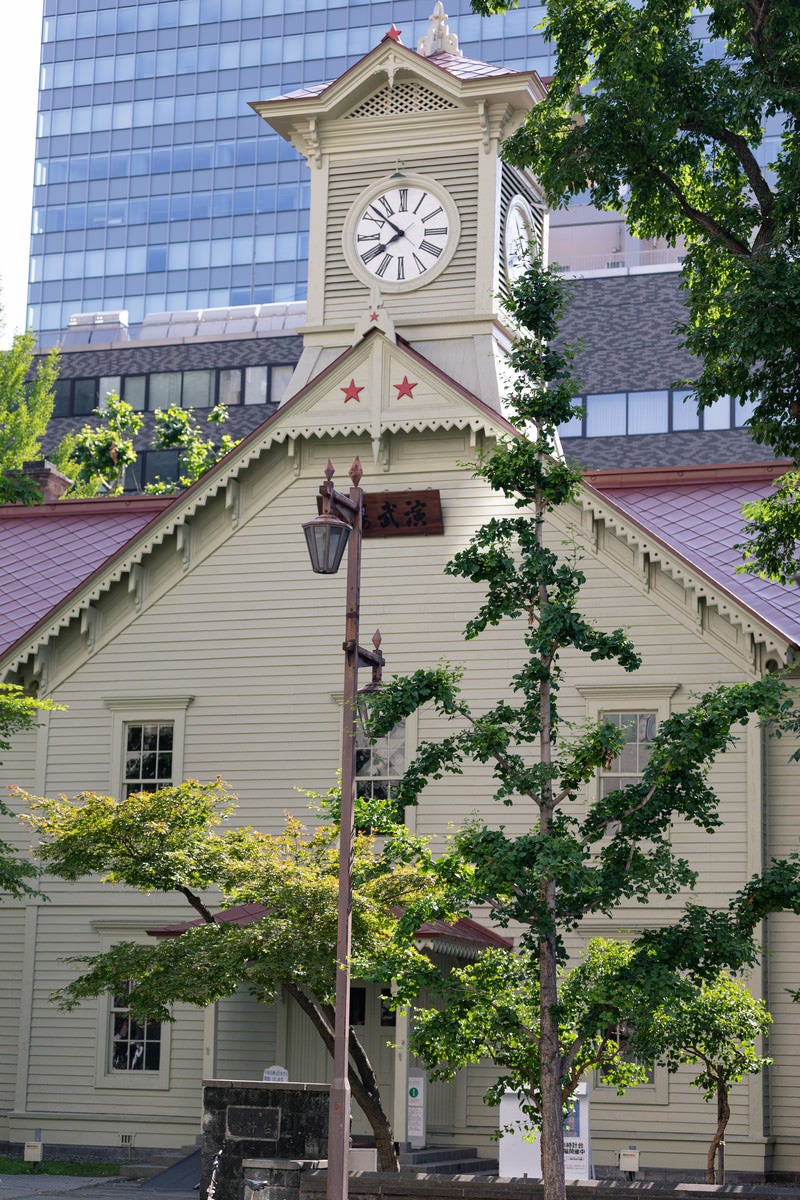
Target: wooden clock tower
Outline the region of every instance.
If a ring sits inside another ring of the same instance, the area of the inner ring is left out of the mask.
[[[437,367],[497,410],[500,406],[500,352],[509,340],[498,299],[518,264],[520,248],[532,238],[546,254],[546,218],[542,194],[533,178],[500,162],[499,146],[521,123],[545,90],[536,72],[520,73],[463,58],[439,0],[416,51],[404,46],[394,25],[377,47],[334,82],[305,88],[278,98],[253,104],[254,110],[304,155],[312,173],[307,316],[303,355],[289,391],[294,393],[373,326],[407,341]]]

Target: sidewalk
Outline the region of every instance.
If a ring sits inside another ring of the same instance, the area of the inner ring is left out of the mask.
[[[198,1192],[194,1189],[175,1191],[168,1191],[150,1186],[148,1182],[134,1182],[105,1177],[98,1178],[46,1175],[0,1175],[0,1200],[59,1200],[63,1197],[69,1200],[197,1200]]]

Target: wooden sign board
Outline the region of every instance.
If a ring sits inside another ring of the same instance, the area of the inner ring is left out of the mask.
[[[435,488],[415,491],[381,492],[365,492],[364,503],[363,537],[370,538],[437,535],[444,533],[440,494]]]

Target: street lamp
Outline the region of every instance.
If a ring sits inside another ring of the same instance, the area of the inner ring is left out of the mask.
[[[354,826],[355,752],[359,665],[372,666],[372,685],[378,684],[384,660],[379,648],[379,635],[373,640],[374,650],[367,650],[358,645],[359,627],[361,555],[363,512],[362,467],[357,457],[348,472],[353,485],[347,495],[336,490],[332,482],[334,467],[329,459],[325,472],[325,481],[319,488],[319,516],[303,525],[313,571],[322,574],[335,574],[347,547],[346,622],[343,648],[345,655],[342,736],[340,827],[333,1080],[331,1084],[328,1147],[327,1200],[348,1200],[351,1095],[349,1081],[350,974],[352,893],[352,854]]]

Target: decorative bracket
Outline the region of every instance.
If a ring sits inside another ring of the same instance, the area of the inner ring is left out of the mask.
[[[240,513],[240,485],[238,479],[233,478],[228,481],[225,490],[225,507],[230,511],[232,527],[235,528],[238,522]]]
[[[51,654],[49,645],[39,646],[34,658],[33,671],[38,682],[40,693],[46,693],[49,681],[49,675],[51,660]]]
[[[394,84],[395,77],[400,66],[398,59],[394,54],[388,55],[384,68],[386,72],[388,85],[390,92]]]
[[[143,601],[144,582],[145,570],[141,563],[135,563],[131,569],[129,578],[128,591],[134,598],[134,603],[137,610],[141,609]]]
[[[188,522],[178,527],[176,531],[176,547],[178,551],[182,556],[183,569],[187,570],[190,564],[191,558],[191,531]]]
[[[97,620],[98,616],[96,608],[91,604],[81,613],[81,634],[86,637],[88,647],[91,651],[95,646],[97,627]]]
[[[490,116],[486,102],[482,100],[478,103],[478,115],[483,133],[483,142],[484,150],[487,154],[491,148],[491,125]]]

